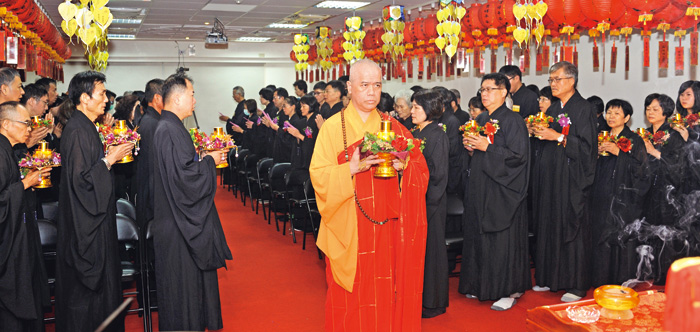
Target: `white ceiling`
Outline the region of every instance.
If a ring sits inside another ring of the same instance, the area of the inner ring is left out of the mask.
[[[213,24],[216,17],[225,25],[226,33],[230,41],[240,37],[272,37],[275,42],[291,42],[293,33],[298,33],[299,29],[276,29],[266,28],[269,24],[279,22],[297,15],[324,15],[329,17],[325,20],[311,24],[302,31],[310,34],[315,33],[315,27],[320,25],[329,26],[336,31],[343,29],[345,16],[352,16],[353,12],[341,9],[323,9],[313,7],[322,0],[138,0],[112,0],[107,4],[116,18],[142,18],[142,25],[126,24],[112,24],[109,29],[110,34],[136,34],[137,40],[185,40],[187,36],[192,40],[203,40],[212,25],[205,25],[205,21]],[[367,26],[372,20],[376,27],[383,7],[391,4],[404,5],[406,12],[411,11],[410,20],[424,15],[438,4],[438,0],[431,1],[421,0],[387,0],[379,1],[365,0],[373,3],[356,10],[356,15],[363,17]],[[58,5],[66,0],[36,0],[44,6],[55,24],[59,26],[62,19],[57,10]],[[464,0],[467,6],[475,0]],[[425,10],[419,15],[418,7]]]

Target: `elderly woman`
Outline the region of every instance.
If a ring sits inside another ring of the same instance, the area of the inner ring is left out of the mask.
[[[618,99],[611,99],[606,106],[605,118],[610,131],[611,140],[600,143],[598,147],[599,154],[594,181],[589,198],[589,202],[592,239],[592,257],[590,270],[592,283],[594,287],[606,284],[620,284],[635,277],[638,260],[635,250],[638,244],[635,240],[622,243],[617,239],[621,230],[627,225],[640,218],[644,196],[649,186],[649,179],[647,165],[647,156],[643,139],[626,126],[633,113],[633,108],[629,102]]]
[[[446,191],[448,176],[448,156],[449,144],[447,135],[437,121],[442,114],[442,102],[441,95],[437,92],[429,90],[423,90],[414,94],[412,98],[411,118],[415,126],[414,137],[421,139],[426,143],[423,151],[428,167],[430,176],[426,196],[426,208],[428,223],[423,294],[423,318],[431,318],[445,313],[449,302],[448,285],[448,268],[447,249],[445,244],[446,204],[447,200]]]
[[[643,215],[647,223],[654,227],[666,226],[671,227],[677,226],[679,217],[676,209],[668,198],[675,200],[682,183],[683,169],[680,157],[683,144],[683,139],[680,134],[672,129],[667,121],[668,117],[672,115],[674,110],[674,101],[667,95],[654,93],[646,97],[644,104],[646,117],[651,126],[646,130],[653,135],[650,139],[645,139],[645,144],[648,157],[648,163],[651,176],[651,184],[645,200]],[[670,243],[666,247],[660,239],[653,239],[650,243],[654,248],[654,252],[658,263],[655,267],[655,282],[660,283],[665,283],[666,272],[672,262],[676,258],[678,249],[674,249]]]
[[[483,301],[496,301],[490,309],[502,311],[510,309],[525,290],[531,288],[531,279],[528,252],[528,238],[526,202],[529,158],[529,146],[527,128],[521,116],[506,107],[506,97],[510,88],[509,78],[503,74],[496,73],[484,75],[479,91],[485,111],[476,118],[476,122],[483,128],[482,135],[467,136],[463,141],[465,148],[472,154],[468,182],[469,187],[464,214],[464,240],[459,292],[470,298],[477,298]]]
[[[411,98],[414,92],[410,90],[401,90],[395,94],[394,99],[394,110],[397,116],[397,120],[409,130],[413,129],[414,125],[412,121],[411,110]]]

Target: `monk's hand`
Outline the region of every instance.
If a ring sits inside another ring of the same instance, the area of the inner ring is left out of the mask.
[[[218,165],[226,161],[226,151],[222,150],[216,150],[218,151],[213,151],[206,154],[205,153],[205,157],[210,155],[213,159],[216,165]]]
[[[29,137],[26,142],[26,147],[30,148],[34,146],[40,141],[46,137],[50,130],[48,127],[38,127],[40,128],[33,129],[30,133]]]
[[[399,158],[397,158],[392,160],[392,164],[396,171],[400,172],[404,170],[406,167],[406,161]]]
[[[561,135],[562,134],[558,132],[551,128],[536,128],[534,132],[537,137],[539,137],[541,141],[542,140],[556,141]]]
[[[378,164],[385,161],[384,159],[380,159],[375,155],[371,155],[364,159],[360,161],[360,150],[358,146],[354,152],[349,163],[350,168],[351,176],[354,176],[355,174],[369,170],[373,165]]]
[[[41,169],[35,170],[30,172],[26,175],[22,181],[25,190],[32,186],[37,185],[41,182],[43,177],[45,177],[49,176],[51,168],[43,168]]]
[[[315,119],[316,125],[317,123],[317,127],[320,131],[321,126],[325,123],[325,119],[319,114],[318,113]]]
[[[134,143],[125,143],[118,145],[110,147],[105,157],[110,164],[110,165],[114,165],[118,161],[128,155],[134,147]]]
[[[49,127],[48,127],[50,131],[53,129],[54,125],[54,118],[53,114],[49,112],[45,117],[45,120],[48,120],[50,123]]]
[[[660,159],[661,154],[660,153],[649,140],[644,140],[647,153],[650,155],[654,156],[655,158]]]
[[[473,152],[474,148],[473,147],[469,142],[467,138],[468,137],[463,137],[463,140],[462,140],[464,148],[470,152]]]
[[[674,124],[672,125],[672,129],[676,130],[681,135],[685,142],[686,140],[686,143],[689,137],[689,133],[686,127],[682,125]]]
[[[303,139],[303,135],[301,135],[298,129],[292,126],[293,127],[289,127],[286,129],[289,134],[298,139],[304,140]]]
[[[469,136],[465,139],[468,145],[469,145],[473,148],[469,151],[471,151],[475,150],[486,151],[486,150],[490,144],[487,137],[479,135],[471,135],[473,136]]]
[[[598,146],[599,153],[602,152],[607,152],[612,154],[618,157],[620,150],[616,143],[610,142],[603,142]]]

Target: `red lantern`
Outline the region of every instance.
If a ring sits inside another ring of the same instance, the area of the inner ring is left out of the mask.
[[[627,8],[636,11],[638,15],[645,14],[643,13],[653,14],[657,13],[663,9],[669,4],[671,0],[621,0]],[[688,4],[683,4],[686,6]]]
[[[474,3],[468,8],[464,18],[463,19],[467,24],[465,27],[467,32],[475,30],[480,30],[484,29],[484,27],[479,19],[479,13],[481,5],[477,3]]]
[[[638,14],[637,14],[632,11],[626,11],[617,21],[613,22],[612,26],[616,28],[638,28],[641,24],[638,20]]]
[[[498,4],[497,9],[497,14],[496,14],[498,22],[500,27],[514,26],[516,23],[515,18],[513,14],[513,5],[516,3],[515,0],[505,0],[503,1],[497,1]]]
[[[680,8],[675,5],[669,5],[654,15],[652,23],[652,27],[661,23],[672,24],[679,20],[685,16],[686,8]]]
[[[547,2],[549,7],[546,15],[549,16],[556,25],[565,26],[575,26],[584,21],[585,17],[583,14],[579,1],[563,0],[548,0]]]
[[[681,29],[684,30],[692,28],[699,23],[695,20],[694,16],[685,16],[679,20],[675,21],[671,26],[672,28],[677,30]]]
[[[626,11],[626,7],[621,2],[613,0],[578,0],[580,3],[581,9],[585,17],[595,22],[596,24],[602,22],[613,22],[619,19]]]
[[[409,44],[409,43],[413,43],[416,41],[416,37],[414,29],[415,29],[415,21],[411,21],[406,23],[404,31],[404,43]]]
[[[438,37],[437,28],[437,24],[439,23],[435,15],[430,15],[430,16],[426,18],[423,22],[423,29],[424,36],[426,40],[432,39]]]
[[[332,45],[332,49],[335,55],[342,55],[345,51],[342,45],[343,45],[344,41],[345,41],[343,37],[339,35],[333,41]]]
[[[490,0],[481,6],[480,6],[478,18],[482,26],[487,29],[492,28],[500,28],[499,23],[497,15],[498,12],[499,2],[498,0]],[[511,9],[512,12],[512,6]]]

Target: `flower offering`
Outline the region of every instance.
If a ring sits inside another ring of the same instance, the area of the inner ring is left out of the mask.
[[[21,177],[24,178],[30,171],[53,167],[61,166],[61,156],[53,150],[48,149],[48,143],[45,141],[40,141],[38,147],[33,154],[28,154],[18,162],[20,169]],[[41,182],[33,188],[48,188],[52,186],[50,176],[40,178]]]
[[[482,129],[477,123],[475,120],[470,120],[463,125],[459,127],[459,130],[463,132],[463,137],[474,136],[479,135]]]
[[[138,155],[140,136],[137,131],[137,128],[132,130],[127,127],[125,120],[118,120],[114,127],[97,124],[99,134],[106,154],[111,146],[115,146],[127,143],[135,143],[134,153],[126,156],[116,163],[128,163],[134,161],[133,155]]]
[[[36,129],[42,127],[50,127],[52,123],[51,122],[51,121],[47,119],[43,119],[38,116],[32,116],[31,119],[31,125],[32,129]]]

